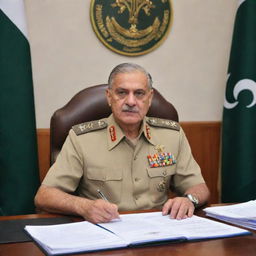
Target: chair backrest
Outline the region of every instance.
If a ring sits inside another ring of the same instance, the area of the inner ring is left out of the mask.
[[[107,84],[98,85],[86,88],[79,92],[74,96],[71,99],[65,106],[55,111],[51,118],[50,129],[50,163],[51,165],[55,162],[56,158],[59,153],[71,127],[77,124],[107,117],[111,114],[111,110],[107,103],[105,92],[107,88]],[[178,114],[174,106],[169,102],[154,88],[154,94],[151,106],[146,116],[156,117],[178,121]]]

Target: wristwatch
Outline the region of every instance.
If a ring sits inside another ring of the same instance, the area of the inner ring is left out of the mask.
[[[199,201],[198,198],[191,194],[185,194],[184,197],[188,198],[193,204],[195,208],[199,205]]]

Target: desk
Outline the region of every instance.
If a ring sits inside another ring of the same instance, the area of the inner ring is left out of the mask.
[[[152,246],[140,248],[129,248],[89,253],[80,254],[78,255],[95,256],[106,256],[110,255],[117,256],[165,256],[239,256],[243,255],[248,256],[252,256],[256,255],[256,232],[254,232],[252,236],[242,236],[230,238],[219,239],[196,242],[171,243],[166,245]],[[26,242],[22,243],[0,244],[0,256],[43,256],[44,254],[37,246],[34,242]],[[56,217],[61,215],[47,214],[36,214],[34,215],[8,216],[0,217],[0,220],[12,219]],[[203,211],[197,211],[195,215],[204,216]]]

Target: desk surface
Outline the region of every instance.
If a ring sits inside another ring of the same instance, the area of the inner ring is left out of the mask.
[[[79,254],[79,255],[96,256],[105,256],[109,255],[118,256],[159,256],[157,255],[166,256],[207,256],[242,256],[240,255],[253,256],[256,254],[256,232],[254,232],[252,236],[241,236],[230,238],[218,239],[196,242],[192,242],[172,243],[164,245],[151,246],[140,248],[129,248],[103,251],[99,252]],[[34,242],[26,242],[24,243],[20,243],[0,244],[0,255],[7,256],[43,256],[44,254]],[[0,220],[13,219],[36,218],[55,217],[61,215],[45,214],[37,214],[35,215],[31,215],[0,217]],[[202,216],[205,214],[201,211],[197,211],[197,215]]]

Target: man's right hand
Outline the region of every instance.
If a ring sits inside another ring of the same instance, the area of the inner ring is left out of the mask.
[[[84,209],[80,209],[82,210],[81,214],[85,219],[85,220],[89,221],[93,223],[103,223],[108,222],[114,219],[118,219],[119,217],[118,209],[117,205],[113,204],[101,199],[97,199],[99,200],[92,200],[88,202],[86,199],[86,205]]]
[[[40,210],[57,213],[66,214],[78,215],[83,217],[84,219],[93,223],[99,223],[108,222],[114,219],[119,218],[118,208],[116,204],[108,203],[110,202],[100,199],[92,200],[69,194],[57,188],[51,187],[45,185],[41,185],[36,195],[35,200],[36,207]]]

